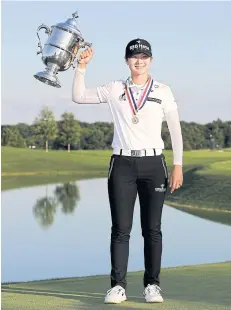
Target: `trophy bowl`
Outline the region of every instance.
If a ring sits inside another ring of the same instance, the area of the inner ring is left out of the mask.
[[[41,58],[43,63],[46,67],[44,71],[38,72],[34,75],[36,79],[50,86],[60,88],[61,84],[57,76],[59,71],[66,71],[72,66],[74,67],[75,58],[80,48],[83,48],[87,46],[91,46],[91,43],[85,42],[80,31],[77,27],[76,19],[78,16],[76,12],[71,15],[74,16],[66,21],[67,22],[57,24],[53,26],[49,27],[43,24],[39,26],[37,30],[37,34],[39,41],[38,46],[40,49],[36,54],[42,54]],[[49,35],[42,49],[42,47],[39,35],[38,33],[41,29],[45,29],[45,33]]]

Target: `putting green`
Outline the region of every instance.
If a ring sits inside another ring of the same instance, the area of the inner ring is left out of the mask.
[[[161,285],[163,292],[164,300],[164,304],[145,304],[142,294],[143,289],[142,284],[142,272],[128,273],[128,285],[127,292],[128,300],[122,304],[116,305],[105,305],[103,302],[105,292],[109,284],[109,276],[101,276],[74,278],[69,278],[30,282],[26,283],[6,284],[2,284],[2,309],[31,310],[87,309],[100,310],[108,309],[112,310],[117,309],[158,309],[181,310],[197,310],[201,309],[208,310],[220,310],[231,309],[231,291],[230,287],[231,279],[231,262],[226,262],[222,263],[197,265],[162,269],[161,278]]]

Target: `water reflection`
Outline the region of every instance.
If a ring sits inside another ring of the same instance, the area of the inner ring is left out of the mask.
[[[74,209],[77,207],[77,203],[80,199],[79,189],[75,183],[68,183],[61,186],[57,186],[55,190],[55,195],[58,202],[61,206],[63,214],[64,213],[73,213]]]
[[[76,183],[67,183],[63,185],[58,185],[53,192],[53,196],[48,193],[48,186],[46,186],[46,195],[43,197],[37,199],[35,204],[33,208],[33,213],[37,221],[41,227],[46,228],[52,225],[54,221],[56,212],[59,207],[64,214],[69,214],[73,213],[78,204],[80,197],[79,189]]]
[[[49,225],[53,224],[54,218],[54,216],[56,212],[56,201],[51,197],[44,197],[37,200],[33,210],[34,215],[41,226],[46,227],[51,226]]]
[[[2,209],[2,282],[15,281],[25,281],[52,278],[56,278],[102,274],[110,274],[110,246],[111,218],[107,190],[107,179],[80,180],[76,183],[55,184],[47,186],[32,187],[2,192]],[[231,233],[231,226],[216,223],[165,205],[163,209],[162,227],[163,235],[163,255],[162,268],[166,267],[225,261],[231,259],[231,252],[230,243],[227,241]],[[135,205],[133,226],[131,234],[128,271],[143,270],[144,266],[143,257],[143,240],[140,225],[140,209],[138,199]]]

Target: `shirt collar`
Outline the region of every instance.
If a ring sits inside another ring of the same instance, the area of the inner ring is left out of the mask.
[[[145,88],[146,84],[146,83],[140,87],[139,88],[136,86],[137,85],[133,83],[131,76],[129,76],[125,82],[125,84],[128,88],[132,88],[136,90],[136,89],[141,90],[143,90]],[[154,88],[158,88],[159,86],[158,82],[156,82],[153,78],[153,83],[152,90],[153,92]]]

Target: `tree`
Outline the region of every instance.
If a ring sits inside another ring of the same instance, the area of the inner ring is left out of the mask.
[[[224,132],[224,143],[225,147],[231,147],[231,122],[229,125],[228,121],[225,125]]]
[[[113,123],[101,122],[90,123],[78,121],[74,119],[74,115],[70,113],[64,113],[61,120],[57,121],[54,120],[53,113],[46,108],[40,114],[32,125],[28,125],[23,123],[19,123],[15,125],[1,125],[1,141],[3,146],[24,147],[33,145],[39,148],[43,147],[46,141],[46,150],[48,150],[48,140],[50,149],[72,149],[107,149],[111,148],[111,144],[113,137]],[[222,121],[218,119],[203,125],[195,122],[189,122],[181,121],[181,126],[184,145],[184,150],[191,150],[209,148],[217,149],[231,147],[231,121]],[[161,133],[164,143],[166,149],[172,149],[171,138],[167,122],[163,122],[162,131]]]
[[[46,152],[48,152],[48,141],[55,138],[57,135],[58,130],[57,128],[57,124],[54,118],[53,112],[47,107],[45,107],[36,118],[34,122],[35,127],[34,128],[36,136],[44,143],[45,141],[46,148]]]
[[[23,123],[18,123],[15,127],[18,129],[22,137],[26,140],[30,137],[30,131],[31,133],[30,125]]]
[[[68,152],[70,152],[70,145],[76,145],[80,143],[81,129],[81,128],[77,120],[75,120],[73,113],[65,113],[61,116],[60,129],[60,141],[64,146],[68,146]]]
[[[103,134],[104,138],[104,148],[107,149],[111,147],[111,145],[113,138],[113,130],[114,128],[113,123],[99,122],[95,122],[93,125],[95,129],[99,129]]]
[[[221,147],[225,147],[225,146],[227,143],[227,137],[226,132],[227,134],[227,128],[228,122],[224,123],[219,119],[216,120],[211,123],[206,124],[206,131],[209,136],[212,136],[214,140],[215,146],[216,148],[218,145],[219,149]]]
[[[183,141],[185,145],[184,148],[185,150],[194,149],[200,149],[208,147],[208,141],[206,141],[205,136],[204,130],[204,126],[199,124],[193,123],[195,122],[187,123],[182,121],[181,124],[182,131]]]
[[[87,149],[91,150],[96,149],[105,149],[105,142],[103,132],[99,129],[97,129],[93,127],[94,128],[84,128],[82,132],[81,139],[81,148],[83,149]]]
[[[4,127],[2,131],[1,144],[5,146],[19,147],[22,148],[26,146],[25,140],[24,140],[19,131],[15,126],[8,126]]]

